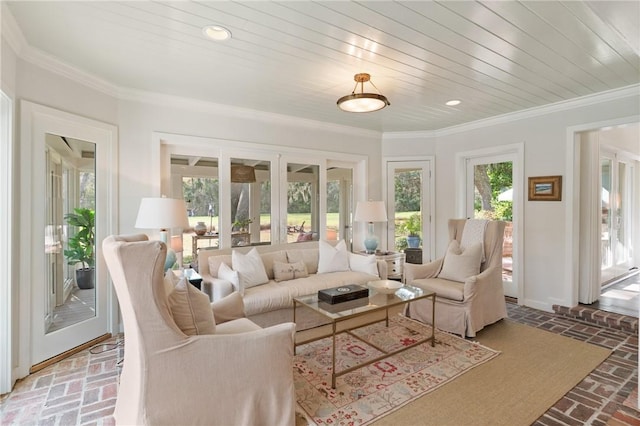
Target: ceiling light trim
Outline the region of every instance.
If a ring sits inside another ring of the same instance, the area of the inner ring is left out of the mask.
[[[205,37],[210,40],[217,41],[226,41],[232,38],[232,34],[230,30],[225,27],[218,24],[211,24],[203,27],[202,32]]]

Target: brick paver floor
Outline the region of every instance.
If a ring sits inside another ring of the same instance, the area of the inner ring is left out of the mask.
[[[640,425],[640,413],[637,406],[638,348],[638,332],[631,332],[626,325],[616,328],[616,324],[605,321],[593,325],[583,318],[559,313],[549,313],[508,303],[509,318],[517,322],[611,349],[612,353],[606,360],[535,422],[534,426],[579,425],[583,424],[616,426],[629,425]],[[12,393],[3,396],[0,402],[0,425],[114,425],[112,414],[117,392],[117,382],[123,350],[118,337],[88,351],[84,351],[19,381]],[[637,318],[627,317],[617,321],[619,325],[637,322]]]

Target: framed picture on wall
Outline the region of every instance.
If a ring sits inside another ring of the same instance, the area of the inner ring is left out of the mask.
[[[543,176],[539,177],[529,177],[528,182],[528,197],[529,201],[561,201],[562,187],[562,176]]]

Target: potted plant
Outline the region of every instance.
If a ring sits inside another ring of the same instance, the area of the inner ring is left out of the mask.
[[[74,266],[81,262],[82,267],[76,270],[76,282],[79,288],[84,289],[89,289],[94,287],[94,274],[95,256],[94,252],[95,240],[95,214],[94,210],[83,208],[75,208],[73,213],[66,214],[65,219],[69,225],[76,228],[76,233],[68,240],[68,249],[64,250],[64,254],[67,260],[67,264]]]
[[[406,241],[409,248],[418,248],[420,244],[420,234],[422,227],[421,222],[421,218],[419,213],[415,213],[406,220],[400,224],[399,228],[401,233],[407,233]]]
[[[249,226],[252,222],[252,220],[248,218],[244,219],[240,219],[236,220],[233,224],[233,229],[239,232],[247,232]]]

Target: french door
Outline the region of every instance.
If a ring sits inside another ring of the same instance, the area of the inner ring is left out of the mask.
[[[604,284],[626,273],[632,265],[632,240],[633,196],[634,172],[633,161],[620,153],[602,148],[600,156],[600,177],[601,223],[601,283]]]
[[[387,161],[387,171],[386,194],[388,223],[386,249],[392,251],[416,250],[421,257],[422,264],[433,260],[433,253],[435,246],[432,217],[433,200],[434,194],[432,176],[432,159],[418,160],[395,160]],[[416,232],[419,239],[415,247],[410,246],[409,234]],[[417,228],[413,230],[411,224],[417,224]]]
[[[506,222],[503,244],[502,274],[504,292],[506,296],[518,298],[518,289],[517,276],[514,272],[517,267],[514,254],[516,250],[517,236],[515,231],[517,217],[514,213],[517,207],[515,203],[520,199],[518,192],[522,185],[517,185],[518,179],[514,169],[517,165],[516,154],[498,154],[494,155],[466,157],[465,212],[466,217],[493,220],[500,220]]]
[[[116,187],[117,159],[117,131],[114,126],[98,122],[32,103],[22,101],[21,193],[25,195],[21,200],[21,280],[25,291],[21,291],[21,323],[30,325],[29,329],[21,331],[21,346],[25,351],[20,354],[20,376],[46,365],[48,360],[117,331],[117,308],[101,251],[102,239],[116,231],[117,204]],[[80,226],[71,222],[68,215],[81,212],[92,218],[86,228],[94,231],[94,244],[84,244],[85,251],[81,256],[74,242],[81,233]],[[79,277],[78,271],[86,271],[92,280],[84,282]]]

